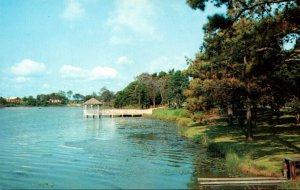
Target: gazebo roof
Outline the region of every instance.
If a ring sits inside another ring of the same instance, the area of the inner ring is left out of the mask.
[[[94,98],[92,98],[87,101],[82,104],[84,105],[102,105],[103,103]]]

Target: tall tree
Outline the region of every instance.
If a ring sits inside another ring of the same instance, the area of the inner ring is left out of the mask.
[[[0,105],[5,105],[6,103],[6,99],[2,97],[0,97]]]
[[[136,77],[138,81],[145,85],[147,92],[149,95],[151,99],[152,103],[153,106],[156,107],[156,97],[158,92],[157,83],[157,79],[156,75],[152,75],[148,73],[143,73]]]
[[[102,101],[107,102],[105,103],[111,102],[114,96],[114,93],[106,88],[107,87],[102,87],[100,90],[99,94]]]
[[[212,102],[218,102],[219,106],[228,101],[227,105],[231,105],[232,97],[238,96],[238,105],[244,105],[246,110],[247,126],[246,135],[249,140],[253,138],[252,128],[253,118],[257,105],[268,91],[275,92],[274,87],[276,86],[271,81],[274,71],[283,63],[290,60],[295,60],[290,54],[287,59],[283,50],[283,41],[299,37],[299,1],[269,0],[264,1],[254,0],[237,1],[223,0],[214,0],[213,3],[217,6],[223,5],[227,6],[227,11],[226,15],[214,15],[208,18],[209,22],[203,27],[206,34],[202,48],[202,55],[195,60],[190,69],[200,62],[208,62],[209,67],[204,76],[208,78],[202,79],[196,76],[191,83],[189,95],[193,95],[197,94],[197,88],[201,96],[201,104],[205,98],[210,100],[214,97],[225,102],[212,100]],[[208,0],[188,0],[187,2],[192,8],[204,10]],[[226,93],[225,97],[220,96],[221,89],[230,89]],[[207,83],[211,86],[215,86],[216,91],[209,87],[205,89]],[[202,70],[196,68],[194,74],[201,73]],[[235,83],[230,84],[228,79],[234,79]],[[194,101],[198,99],[192,96],[189,101]],[[233,93],[238,86],[238,94]],[[283,99],[279,95],[277,100]],[[211,74],[215,77],[207,76]],[[196,83],[200,81],[200,85]]]
[[[168,101],[169,99],[169,104],[174,106],[177,108],[183,107],[182,106],[182,105],[185,99],[183,92],[184,91],[187,89],[188,85],[188,77],[183,74],[180,70],[179,70],[172,74],[171,74],[168,82],[167,95]]]
[[[72,97],[73,93],[70,89],[68,92],[67,90],[67,94],[69,101]]]
[[[29,96],[27,100],[27,105],[32,106],[36,106],[37,102],[37,101],[33,96]]]
[[[73,99],[75,99],[77,101],[82,101],[84,98],[84,96],[78,93],[76,93],[73,95]]]
[[[161,104],[164,105],[167,103],[167,92],[168,84],[170,77],[166,72],[160,71],[162,72],[159,72],[157,81],[156,82],[156,86],[158,89],[161,99]]]
[[[114,102],[114,106],[117,107],[133,106],[134,107],[143,107],[141,108],[149,107],[150,104],[149,99],[150,101],[148,94],[147,94],[145,85],[141,83],[138,81],[134,81],[129,84],[122,90],[116,93]]]

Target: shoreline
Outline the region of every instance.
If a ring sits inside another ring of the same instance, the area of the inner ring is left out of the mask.
[[[294,147],[288,147],[285,142],[280,143],[286,134],[280,133],[283,125],[272,125],[262,126],[261,124],[256,128],[255,139],[252,141],[247,141],[242,130],[239,126],[235,126],[231,127],[227,126],[226,119],[221,115],[217,115],[203,114],[201,121],[196,121],[189,117],[186,110],[182,109],[176,110],[172,110],[166,108],[154,110],[152,115],[146,116],[146,118],[157,119],[174,122],[183,127],[182,135],[194,142],[205,146],[209,152],[220,157],[224,158],[225,165],[229,172],[246,176],[256,176],[275,177],[282,176],[282,162],[285,157],[300,157],[299,152],[296,152]],[[300,188],[300,181],[295,181],[297,180],[283,184],[281,188],[294,189]],[[298,126],[291,126],[289,127],[284,126],[287,134],[292,136]],[[300,148],[300,142],[298,142],[297,147]],[[289,123],[285,124],[288,126]]]

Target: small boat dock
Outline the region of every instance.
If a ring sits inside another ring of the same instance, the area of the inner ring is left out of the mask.
[[[103,108],[103,103],[94,98],[92,98],[84,103],[83,104],[83,108],[84,108],[83,112],[84,116],[88,118],[88,117],[95,118],[99,118],[103,116],[118,117],[138,117],[142,116],[146,114],[151,115],[152,113],[152,109],[123,109],[107,108]]]
[[[84,110],[84,116],[88,118],[89,117],[96,118],[94,117],[99,118],[103,116],[118,117],[138,117],[142,116],[146,114],[152,114],[152,109],[100,109],[98,110]]]

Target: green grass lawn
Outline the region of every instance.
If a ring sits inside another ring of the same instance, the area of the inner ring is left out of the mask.
[[[184,130],[183,135],[189,138],[197,143],[201,143],[207,146],[210,151],[215,151],[225,158],[225,163],[229,170],[233,172],[240,172],[247,176],[282,176],[282,163],[284,158],[289,157],[289,158],[300,157],[300,126],[296,126],[294,123],[294,116],[286,112],[278,118],[268,113],[265,113],[259,116],[256,127],[254,129],[254,141],[247,141],[241,127],[237,125],[231,127],[227,126],[226,120],[222,116],[211,119],[205,122],[196,122],[191,119],[187,111],[183,109],[173,110],[165,108],[154,110],[152,117],[176,122],[180,125],[184,126]],[[300,188],[300,182],[291,182],[287,188]],[[205,113],[202,117],[206,118]]]
[[[159,108],[161,109],[157,109],[153,110],[153,114],[150,116],[148,117],[159,119],[170,121],[174,121],[180,125],[183,126],[189,126],[193,124],[194,123],[192,119],[190,118],[189,117],[187,110],[183,109],[177,109]]]

